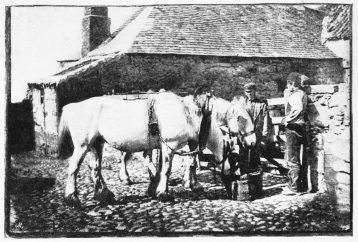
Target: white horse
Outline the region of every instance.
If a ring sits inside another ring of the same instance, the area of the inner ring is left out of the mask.
[[[217,122],[220,127],[227,127],[227,132],[229,132],[230,136],[235,137],[240,139],[244,145],[249,146],[256,143],[256,137],[254,131],[254,126],[249,115],[244,107],[244,103],[242,98],[238,100],[235,98],[230,102],[221,98],[211,97],[209,105],[211,105],[212,114],[212,118]],[[194,191],[199,191],[203,189],[202,185],[198,182],[196,174],[197,163],[194,161],[196,156],[186,156],[185,170],[183,176],[183,181],[184,187],[189,188]],[[128,160],[132,154],[121,151],[119,160],[121,160],[120,164],[119,179],[124,184],[129,184],[131,183],[126,166]],[[157,151],[152,154],[150,150],[149,152],[143,155],[150,174],[151,176],[155,171],[155,166],[150,159],[156,160],[159,159]],[[195,101],[193,96],[187,96],[182,99],[186,106]],[[198,144],[190,140],[188,147],[191,151],[195,150]],[[224,169],[226,170],[230,169],[230,166],[227,162],[222,164]]]
[[[158,123],[159,135],[152,135],[149,129],[148,100],[125,101],[106,97],[96,97],[77,103],[66,105],[63,110],[59,128],[59,157],[66,155],[66,138],[70,136],[73,144],[73,152],[69,162],[68,178],[66,182],[65,201],[70,205],[75,206],[79,205],[76,177],[82,162],[87,152],[91,149],[97,158],[92,162],[92,176],[95,184],[94,191],[96,198],[106,201],[113,201],[114,195],[107,187],[101,173],[101,167],[103,147],[105,142],[119,150],[130,153],[156,149],[161,149],[162,155],[162,163],[156,173],[156,179],[151,179],[148,191],[149,195],[161,199],[165,199],[168,193],[168,182],[172,164],[172,159],[175,152],[183,147],[190,141],[199,142],[199,130],[204,116],[201,108],[205,99],[201,97],[191,102],[185,102],[178,96],[169,92],[163,92],[154,97],[155,103],[155,113]],[[223,135],[214,118],[208,128],[206,147],[213,153],[217,161],[222,161],[224,157],[224,148]]]

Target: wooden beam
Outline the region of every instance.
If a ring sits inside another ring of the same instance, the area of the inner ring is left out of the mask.
[[[281,124],[282,120],[284,117],[273,117],[271,118],[272,120],[272,124],[274,125]]]
[[[270,99],[267,99],[268,106],[271,106],[284,105],[284,98],[274,98]]]

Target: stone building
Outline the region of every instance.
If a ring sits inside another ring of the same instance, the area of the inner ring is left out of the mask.
[[[286,76],[294,70],[310,77],[305,88],[310,97],[309,112],[314,128],[311,135],[315,141],[311,150],[311,162],[314,166],[311,172],[317,172],[321,191],[329,191],[336,195],[341,204],[349,204],[351,172],[350,159],[350,89],[350,49],[345,48],[351,39],[351,5],[338,5],[326,8],[327,12],[313,10],[302,5],[206,5],[160,6],[140,7],[115,33],[109,34],[110,21],[106,7],[86,7],[83,23],[83,36],[82,59],[62,61],[63,70],[56,74],[28,85],[28,97],[32,102],[35,125],[35,138],[36,148],[50,154],[56,153],[57,128],[63,105],[100,95],[146,92],[150,89],[158,92],[161,88],[177,92],[191,93],[198,87],[206,85],[215,91],[215,95],[229,100],[243,94],[243,85],[252,81],[258,85],[258,94],[272,102],[274,107],[270,112],[275,119],[283,115],[277,108],[286,85]],[[343,47],[335,47],[334,42],[343,43]]]
[[[257,82],[259,94],[265,98],[281,97],[285,86],[286,76],[292,71],[302,72],[310,78],[310,84],[335,84],[344,82],[344,70],[342,66],[342,59],[322,44],[320,39],[324,14],[320,12],[298,5],[191,5],[177,6],[166,6],[142,7],[117,30],[110,35],[108,31],[110,22],[105,8],[86,8],[83,23],[84,28],[82,53],[84,57],[77,61],[68,63],[63,62],[64,69],[57,74],[29,84],[29,91],[34,107],[36,141],[37,147],[44,146],[54,151],[58,120],[64,105],[91,97],[112,93],[127,93],[135,90],[144,91],[150,89],[156,91],[162,88],[173,91],[192,93],[198,86],[207,85],[214,90],[216,95],[230,100],[235,96],[243,94],[243,84],[252,81]]]
[[[322,135],[323,142],[325,179],[328,190],[337,197],[337,201],[341,209],[349,210],[353,196],[352,185],[352,168],[351,163],[353,160],[352,148],[351,109],[352,86],[351,79],[351,61],[352,55],[351,51],[352,45],[352,29],[351,25],[352,15],[352,5],[329,5],[326,7],[327,15],[324,19],[322,31],[322,42],[338,56],[343,57],[342,66],[344,69],[344,80],[345,84],[340,84],[338,91],[330,95],[322,95],[317,98],[326,109],[320,112],[328,115],[329,125],[329,130]]]
[[[32,101],[34,110],[36,146],[51,154],[56,152],[57,125],[64,105],[96,96],[137,92],[158,91],[163,88],[170,91],[192,93],[198,86],[207,85],[215,91],[215,95],[229,100],[243,94],[243,86],[250,81],[257,83],[259,96],[269,99],[281,98],[286,85],[286,76],[294,70],[310,77],[306,87],[311,99],[312,122],[322,129],[314,134],[317,138],[315,159],[319,159],[321,178],[328,173],[324,171],[325,160],[335,159],[335,156],[329,157],[329,140],[333,138],[331,145],[335,144],[333,133],[349,132],[349,98],[345,95],[349,93],[349,78],[346,59],[326,46],[321,39],[322,30],[330,33],[332,28],[324,29],[332,21],[324,20],[324,12],[313,10],[302,5],[204,5],[160,6],[140,7],[118,30],[111,34],[108,31],[110,22],[105,8],[86,8],[84,22],[82,58],[77,61],[61,62],[63,70],[54,75],[29,84],[29,97]],[[271,116],[281,116],[272,109]],[[344,160],[349,168],[350,159]],[[349,144],[349,137],[344,144]],[[350,28],[350,22],[346,27]]]
[[[352,21],[352,15],[351,13],[352,9],[351,5],[329,5],[325,7],[326,16],[323,20],[323,26],[322,30],[321,39],[322,43],[324,44],[338,56],[343,58],[342,65],[344,69],[344,78],[346,83],[348,83],[350,79],[351,67],[351,63],[352,29],[351,25]]]
[[[351,16],[351,5],[328,5],[323,8],[326,12],[326,16],[323,21],[321,41],[338,56],[342,57],[343,79],[343,83],[337,84],[315,85],[305,86],[305,90],[309,96],[308,112],[313,128],[311,134],[313,142],[311,146],[309,157],[311,172],[317,172],[320,192],[327,191],[331,194],[336,197],[339,210],[349,210],[352,199],[351,183],[352,179],[352,168],[351,164],[352,158],[352,153],[351,124],[351,97],[352,93],[351,88],[351,43],[352,39]],[[275,104],[284,102],[273,99],[270,101]]]

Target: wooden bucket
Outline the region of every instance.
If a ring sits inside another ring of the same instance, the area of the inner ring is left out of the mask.
[[[259,198],[262,194],[262,172],[261,170],[253,173],[249,173],[245,179],[239,179],[233,182],[232,181],[233,200],[244,201],[249,200],[253,200]]]

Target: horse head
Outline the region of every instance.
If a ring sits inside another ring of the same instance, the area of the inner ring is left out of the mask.
[[[226,155],[229,148],[224,140],[224,137],[218,123],[215,119],[212,119],[211,124],[210,130],[206,144],[207,147],[213,154],[217,163],[222,163],[227,157]]]
[[[201,94],[197,91],[195,96],[187,96],[182,99],[186,107],[187,112],[191,118],[193,124],[197,127],[194,128],[199,131],[198,136],[199,148],[202,149],[206,147],[213,153],[217,161],[222,161],[224,152],[223,137],[219,124],[216,119],[212,117],[212,113],[215,103],[215,98],[206,94]]]
[[[256,141],[256,137],[254,127],[254,123],[253,123],[249,114],[244,107],[243,99],[238,100],[237,101],[236,96],[231,103],[231,105],[227,111],[226,117],[230,133],[242,139],[244,145],[248,146],[252,146],[255,145]]]

